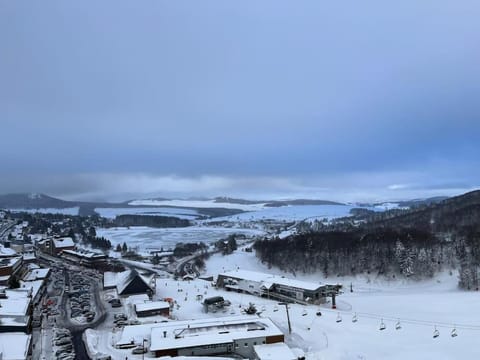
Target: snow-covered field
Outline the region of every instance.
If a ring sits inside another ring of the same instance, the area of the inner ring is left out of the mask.
[[[97,236],[102,236],[110,240],[113,246],[126,242],[129,247],[137,247],[141,250],[146,250],[159,249],[162,247],[166,250],[174,247],[178,242],[204,242],[208,244],[224,238],[231,234],[244,234],[248,236],[262,235],[265,233],[259,230],[249,229],[223,228],[223,227],[191,226],[193,227],[175,228],[161,228],[139,227],[133,227],[127,228],[123,227],[111,228],[96,228]]]
[[[164,207],[147,207],[143,208],[130,207],[126,208],[95,208],[95,211],[101,216],[107,218],[112,219],[119,215],[123,215],[127,214],[130,215],[169,216],[173,216],[178,218],[192,220],[196,219],[199,215],[197,211],[193,209],[172,208]]]
[[[217,221],[247,222],[264,220],[289,221],[296,221],[308,219],[323,219],[325,218],[329,220],[336,218],[348,216],[352,208],[356,206],[344,205],[289,205],[291,206],[273,207],[265,207],[265,208],[236,215],[218,218],[213,219]]]

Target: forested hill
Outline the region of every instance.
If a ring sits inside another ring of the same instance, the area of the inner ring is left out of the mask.
[[[133,215],[127,214],[129,215],[120,215],[115,218],[112,224],[114,226],[126,227],[133,226],[143,226],[163,228],[182,227],[186,227],[191,225],[190,221],[185,219],[181,219],[176,217],[160,216],[155,216]]]
[[[406,211],[394,211],[371,216],[368,221],[359,223],[355,225],[326,227],[319,231],[311,231],[281,239],[257,241],[255,247],[258,257],[269,266],[276,266],[291,272],[314,272],[321,271],[326,276],[349,275],[364,273],[393,277],[400,276],[418,278],[430,277],[439,271],[447,269],[459,269],[459,286],[470,289],[479,287],[480,271],[480,191],[475,191],[460,196],[448,199],[439,203]]]
[[[383,227],[392,228],[412,228],[435,232],[442,232],[455,231],[463,227],[470,227],[474,229],[480,230],[480,191],[476,190],[456,197],[449,198],[438,203],[425,206],[421,206],[405,211],[393,211],[382,213],[373,214],[362,227],[369,228]]]

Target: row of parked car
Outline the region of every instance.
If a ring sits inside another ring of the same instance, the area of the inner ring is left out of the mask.
[[[54,354],[57,360],[75,360],[75,353],[73,347],[72,339],[70,331],[68,329],[60,328],[55,328],[54,332],[53,345]]]
[[[69,296],[71,312],[71,318],[75,318],[79,317],[84,316],[87,322],[90,322],[94,320],[96,313],[92,309],[91,289],[91,285],[88,280],[85,279],[79,275],[76,274],[72,276],[70,281]]]

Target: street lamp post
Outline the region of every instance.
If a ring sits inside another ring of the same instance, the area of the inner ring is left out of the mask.
[[[287,318],[288,322],[289,333],[290,335],[292,331],[291,327],[291,323],[290,321],[289,312],[288,303],[284,302],[278,303],[280,305],[284,305],[286,309]]]
[[[145,348],[145,343],[147,340],[148,339],[143,339],[142,342],[142,360],[144,360]]]

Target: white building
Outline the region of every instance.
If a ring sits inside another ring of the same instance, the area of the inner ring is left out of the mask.
[[[303,303],[309,302],[312,303],[320,303],[325,301],[327,296],[337,295],[342,287],[341,285],[331,285],[304,281],[258,272],[243,270],[237,270],[219,274],[217,281],[217,286],[230,290],[248,293],[255,295],[276,298],[280,300],[295,301]]]
[[[152,328],[150,339],[150,351],[154,353],[156,357],[165,356],[203,356],[229,354],[236,354],[250,359],[254,359],[254,346],[263,344],[284,343],[284,334],[270,319],[253,316],[236,316],[234,317],[214,318],[197,320],[179,321],[164,323]]]

